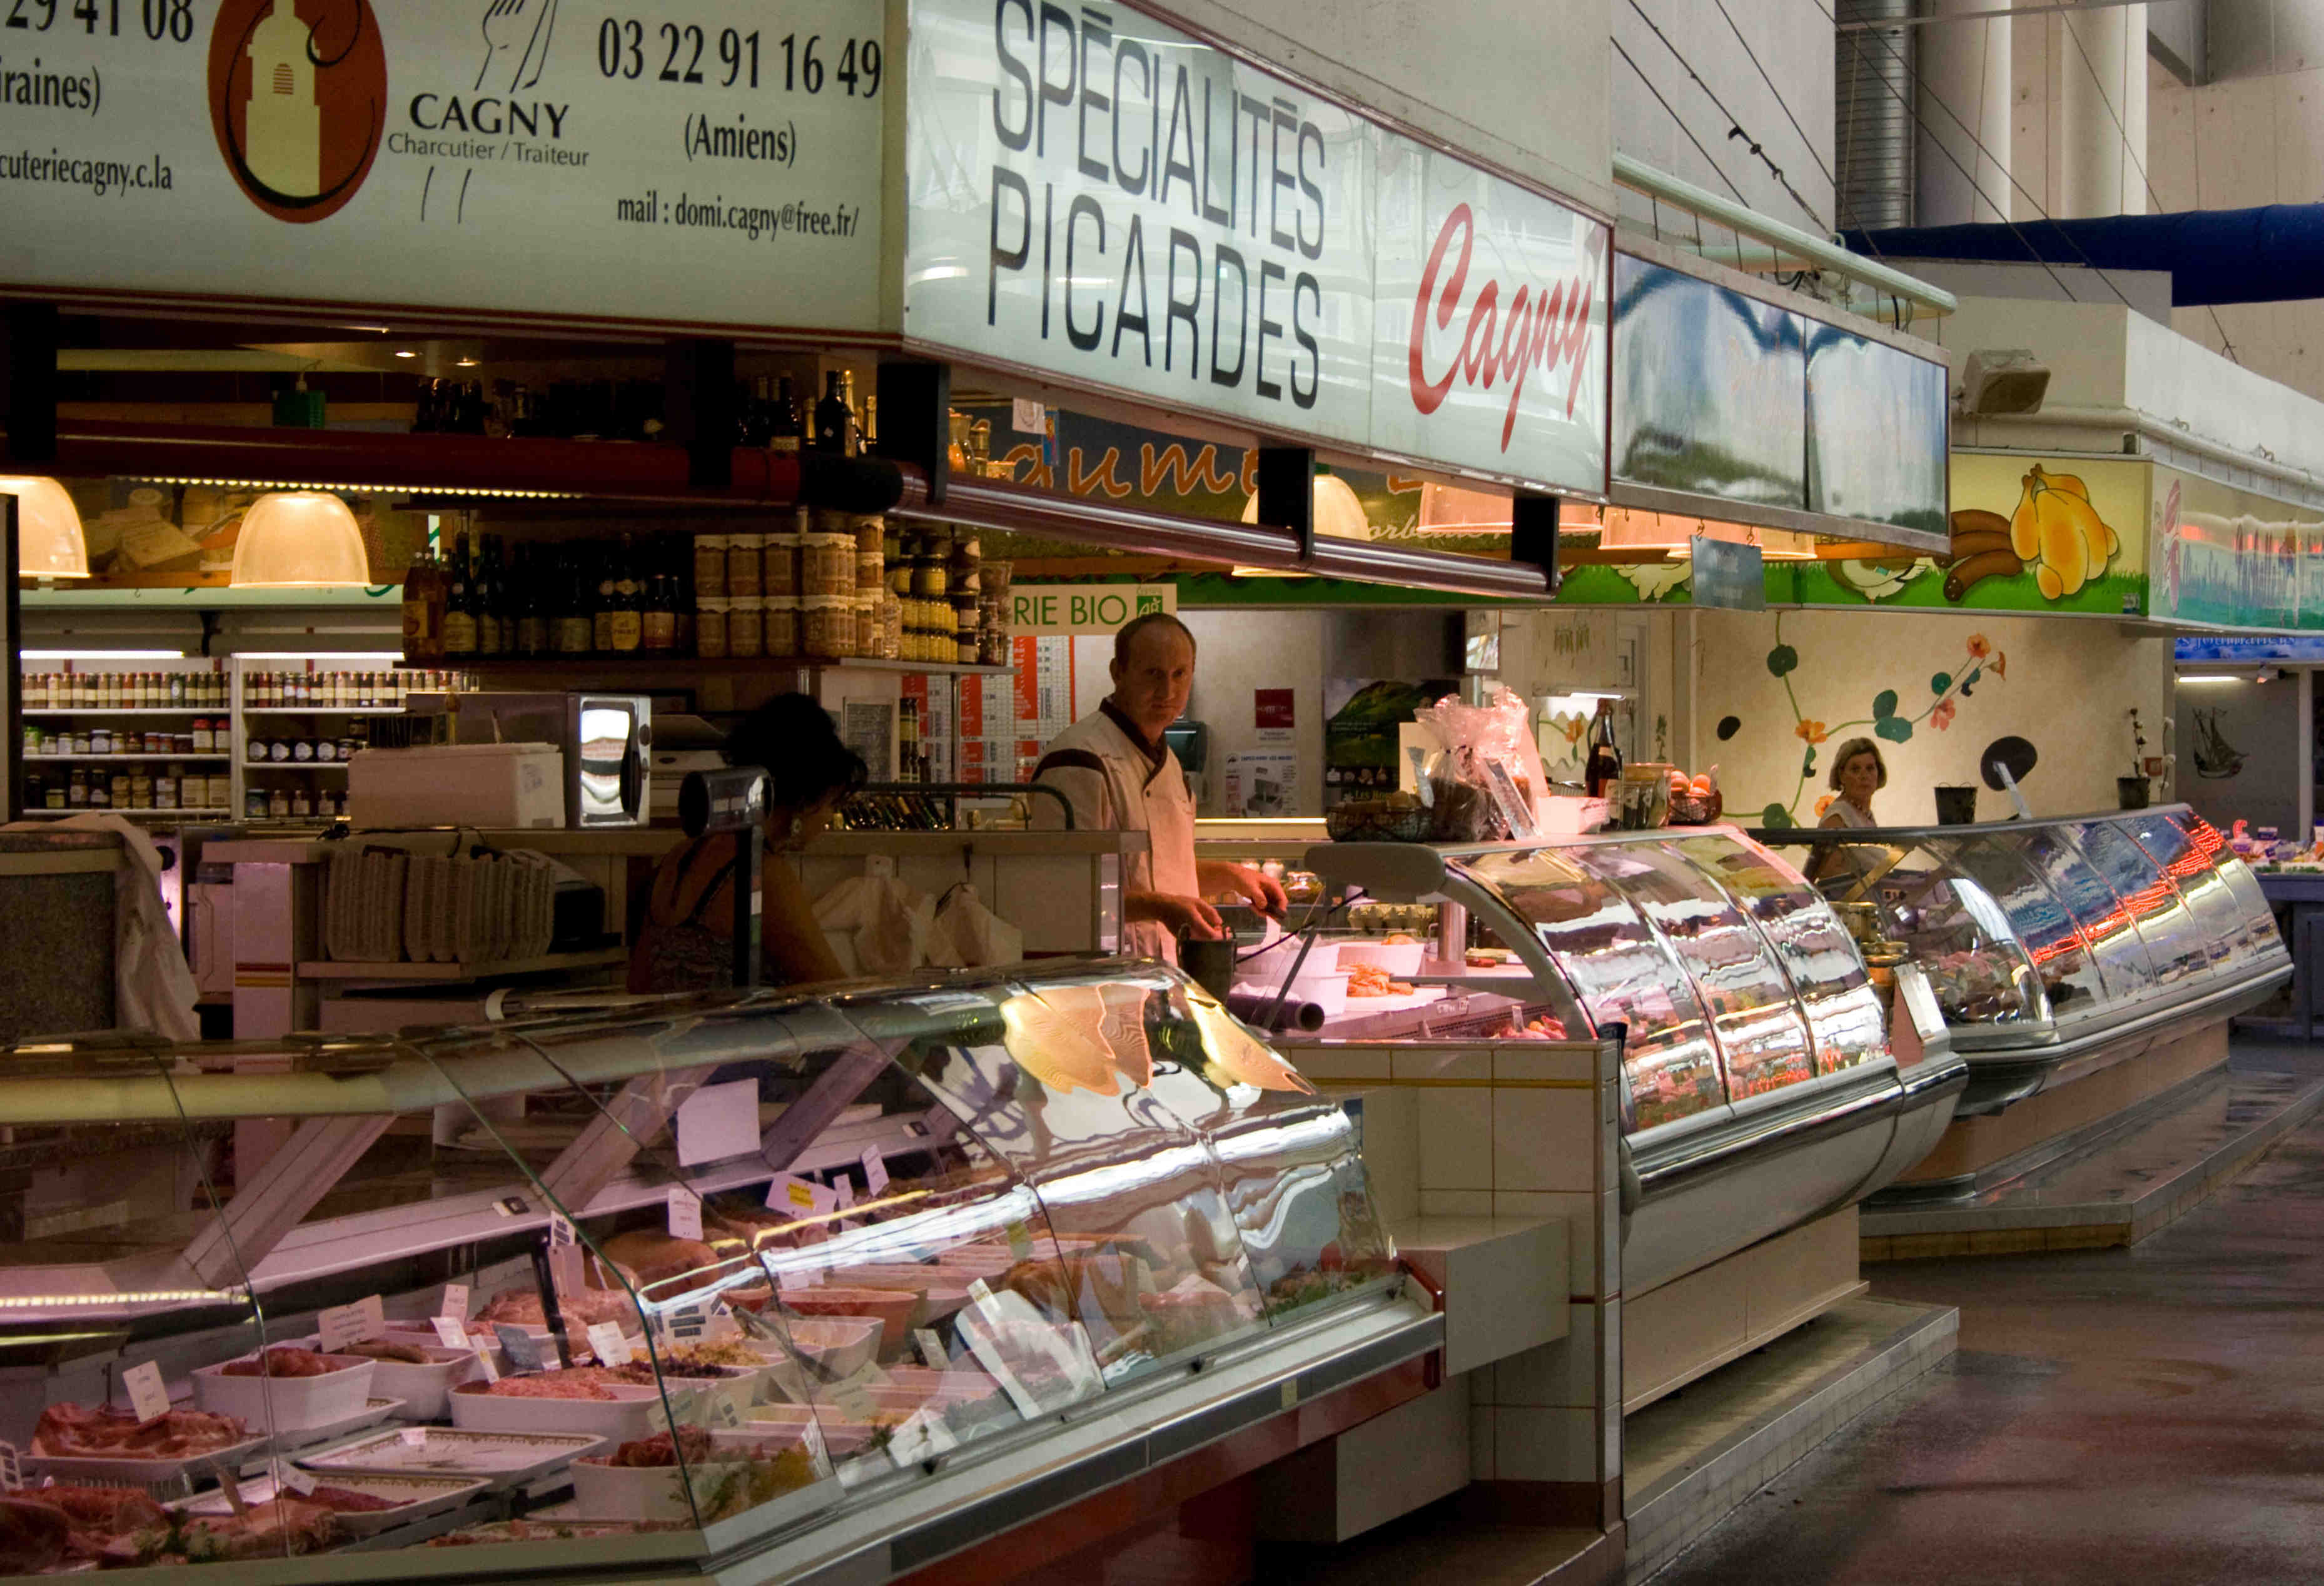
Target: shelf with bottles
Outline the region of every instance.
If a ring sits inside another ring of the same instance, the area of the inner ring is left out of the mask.
[[[193,715],[229,709],[229,686],[223,661],[209,658],[160,656],[112,665],[100,657],[86,661],[29,657],[20,664],[20,704],[24,715],[141,714]]]
[[[401,657],[391,653],[237,658],[237,695],[242,714],[398,714],[402,709],[403,696],[413,682],[396,664]]]
[[[230,759],[229,755],[214,753],[200,754],[153,753],[122,754],[42,754],[36,756],[29,754],[25,757],[27,767],[54,764],[125,764],[162,762],[174,764],[188,763],[225,762]]]
[[[134,819],[225,818],[232,814],[231,810],[218,807],[152,808],[117,808],[103,806],[86,806],[78,807],[29,807],[23,811],[24,818],[60,818],[69,816],[94,813],[115,814]]]

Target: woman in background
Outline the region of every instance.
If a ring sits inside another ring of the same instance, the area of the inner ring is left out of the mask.
[[[866,779],[862,760],[841,742],[827,713],[808,696],[789,693],[770,698],[752,711],[731,733],[725,751],[731,766],[762,768],[770,779],[761,890],[762,983],[778,986],[840,979],[844,974],[815,918],[811,900],[781,853],[799,846],[824,828],[833,809]],[[631,954],[627,984],[633,993],[722,989],[733,985],[733,878],[740,858],[733,834],[711,834],[673,848],[657,865],[645,919]]]
[[[1831,761],[1828,783],[1836,794],[1819,828],[1857,830],[1875,827],[1879,824],[1871,808],[1874,795],[1886,785],[1887,774],[1884,759],[1874,739],[1859,736],[1843,742]],[[1820,882],[1836,878],[1850,881],[1871,874],[1880,862],[1878,854],[1844,843],[1818,844],[1811,878]]]

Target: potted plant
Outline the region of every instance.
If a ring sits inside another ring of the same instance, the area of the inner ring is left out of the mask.
[[[2130,726],[2134,742],[2132,775],[2117,777],[2118,807],[2125,810],[2143,809],[2149,807],[2151,785],[2143,769],[2147,743],[2138,709],[2134,706],[2129,710]]]

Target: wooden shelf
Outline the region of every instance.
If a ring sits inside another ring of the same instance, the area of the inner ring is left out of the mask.
[[[505,658],[465,662],[456,669],[484,674],[527,674],[618,678],[609,687],[623,687],[639,679],[662,680],[696,676],[770,674],[785,672],[847,670],[926,675],[1008,675],[1015,669],[1010,665],[991,666],[860,658],[763,657],[713,659],[664,656],[645,650],[532,658]],[[429,669],[407,665],[405,670]]]
[[[182,707],[115,707],[97,705],[25,708],[21,714],[26,717],[72,716],[91,715],[151,716],[190,716],[230,713],[231,706],[221,704],[214,705]]]
[[[70,807],[63,809],[32,808],[22,812],[26,818],[62,818],[75,815],[96,813],[114,814],[134,819],[190,816],[204,817],[229,816],[232,812],[225,807],[185,807],[163,809],[117,808],[107,806]]]
[[[402,706],[338,706],[320,705],[256,707],[244,705],[240,713],[245,716],[299,715],[398,715],[407,714]]]
[[[199,753],[71,754],[67,755],[29,754],[23,758],[28,770],[45,764],[129,764],[160,762],[187,764],[227,762],[231,757],[226,754],[203,752]]]
[[[244,761],[244,767],[250,771],[276,770],[331,770],[344,772],[347,770],[347,762],[341,761],[278,761],[271,760],[263,761]]]
[[[514,960],[440,963],[340,961],[303,961],[296,964],[295,973],[300,979],[459,982],[616,965],[628,962],[627,948],[612,947]]]

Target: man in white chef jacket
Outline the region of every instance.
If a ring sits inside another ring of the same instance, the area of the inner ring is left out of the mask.
[[[1194,804],[1180,765],[1162,733],[1183,713],[1191,690],[1197,650],[1192,633],[1173,615],[1149,612],[1118,631],[1110,671],[1114,689],[1094,713],[1076,722],[1049,742],[1032,779],[1057,789],[1072,805],[1076,830],[1145,830],[1149,837],[1148,853],[1127,857],[1123,880],[1123,952],[1176,964],[1177,936],[1211,940],[1225,934],[1220,917],[1204,895],[1233,893],[1278,918],[1288,904],[1282,886],[1250,867],[1220,862],[1196,862],[1194,841]],[[1055,829],[1064,823],[1052,800],[1034,800],[1034,825]]]

